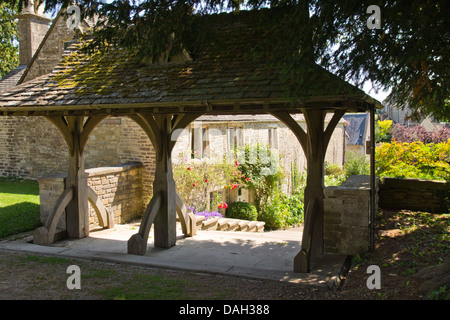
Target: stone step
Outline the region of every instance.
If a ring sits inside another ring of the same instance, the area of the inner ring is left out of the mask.
[[[257,232],[264,232],[265,222],[257,221],[250,221],[238,219],[226,218],[216,218],[204,219],[204,217],[198,217],[202,219],[197,220],[197,225],[199,230],[206,230],[229,231],[234,231]]]
[[[265,222],[259,221],[251,221],[238,219],[226,218],[211,218],[207,219],[203,216],[196,216],[196,222],[197,230],[222,231],[232,231],[255,232],[264,232]]]

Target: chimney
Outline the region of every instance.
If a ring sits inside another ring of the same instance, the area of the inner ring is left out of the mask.
[[[19,53],[19,61],[20,65],[28,65],[46,34],[52,20],[44,16],[43,5],[42,3],[39,7],[39,0],[28,0],[28,5],[25,6],[21,14],[17,15],[18,21]]]

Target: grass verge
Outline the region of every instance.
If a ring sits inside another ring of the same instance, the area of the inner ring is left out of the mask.
[[[19,233],[32,230],[36,228],[40,225],[39,187],[37,182],[32,180],[26,180],[6,178],[0,178],[0,238]]]

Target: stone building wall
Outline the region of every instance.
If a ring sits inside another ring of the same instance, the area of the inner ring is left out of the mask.
[[[258,143],[266,145],[269,143],[269,128],[276,128],[276,151],[278,152],[280,163],[285,173],[285,179],[286,183],[284,187],[284,192],[290,192],[291,180],[291,165],[296,166],[300,172],[306,169],[306,159],[300,144],[292,131],[282,123],[276,119],[271,120],[247,121],[233,121],[233,117],[225,116],[217,116],[222,118],[222,121],[200,121],[196,121],[191,127],[202,126],[208,128],[208,137],[210,148],[207,154],[221,160],[223,155],[231,155],[230,152],[228,137],[228,128],[232,127],[241,126],[243,130],[243,144],[254,145]],[[325,157],[326,162],[343,166],[344,162],[345,148],[345,128],[343,123],[339,123],[333,133]],[[191,151],[191,131],[187,127],[179,136],[173,151],[172,156],[174,162],[181,161],[187,157],[189,158]],[[300,121],[302,128],[306,131],[306,122]]]
[[[40,76],[51,72],[59,62],[64,52],[64,43],[72,40],[74,36],[74,31],[68,28],[67,29],[66,20],[59,14],[53,21],[49,31],[45,37],[44,41],[42,43],[39,41],[37,50],[40,50],[33,58],[33,60],[28,69],[24,77],[23,82],[28,81]]]
[[[68,151],[64,140],[56,127],[52,125],[49,121],[41,117],[0,117],[0,176],[10,176],[24,178],[34,179],[51,174],[66,172],[68,164]]]
[[[56,127],[47,120],[41,117],[0,117],[0,176],[10,176],[23,178],[34,179],[54,174],[65,173],[68,167],[68,151],[64,139]],[[111,117],[102,121],[93,131],[89,137],[85,150],[84,158],[86,169],[106,166],[119,165],[125,163],[135,161],[143,163],[143,174],[144,200],[148,202],[151,196],[155,162],[153,146],[143,130],[131,119],[124,117]]]

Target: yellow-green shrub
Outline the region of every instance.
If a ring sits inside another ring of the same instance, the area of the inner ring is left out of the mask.
[[[419,141],[410,143],[401,143],[394,141],[387,143],[383,143],[377,147],[375,151],[376,163],[376,174],[381,177],[385,176],[389,177],[410,178],[437,180],[450,180],[450,139],[445,142],[434,144],[425,144]]]

